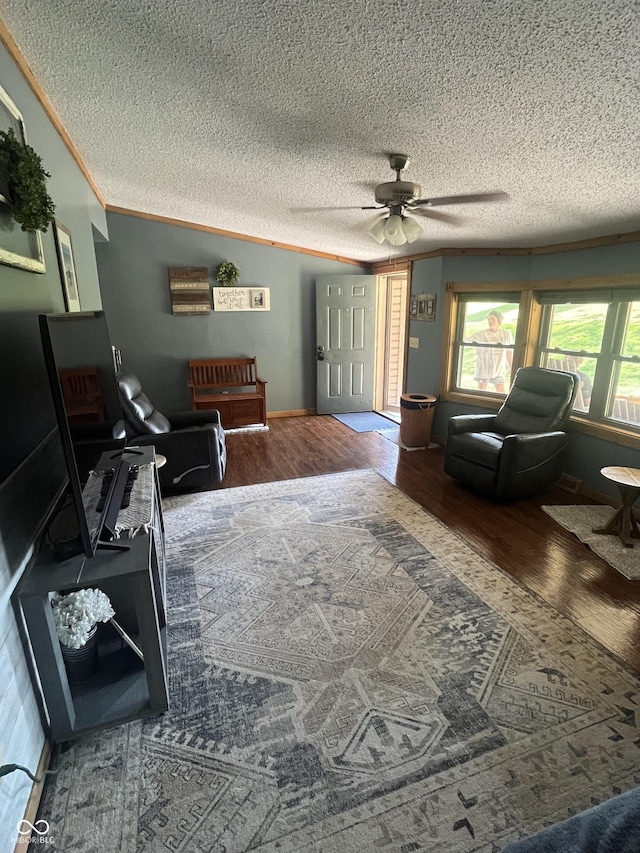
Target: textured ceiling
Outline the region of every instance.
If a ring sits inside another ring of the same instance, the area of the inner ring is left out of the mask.
[[[401,256],[443,247],[527,247],[640,230],[640,13],[637,0],[436,0],[417,2],[383,0],[99,0],[0,0],[0,15],[53,106],[108,204],[364,260]],[[374,184],[395,179],[385,154],[396,150],[410,155],[411,163],[403,177],[421,184],[423,197],[501,190],[510,194],[509,202],[438,208],[463,218],[458,226],[423,219],[424,237],[405,247],[380,246],[365,232],[373,211],[327,209],[372,204]]]

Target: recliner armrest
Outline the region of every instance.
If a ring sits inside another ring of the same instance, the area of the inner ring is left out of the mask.
[[[220,412],[216,409],[207,409],[209,410],[188,411],[175,414],[170,417],[170,422],[173,430],[177,430],[210,424],[218,425],[221,423]]]
[[[506,470],[512,470],[520,473],[531,469],[545,463],[563,450],[567,442],[567,434],[563,431],[551,431],[553,432],[515,434],[506,436],[503,443],[501,455],[501,467]]]
[[[471,432],[489,432],[493,431],[496,417],[494,414],[467,414],[450,417],[448,424],[448,436]]]
[[[179,492],[211,488],[215,484],[222,482],[226,463],[226,451],[223,428],[218,424],[210,423],[165,433],[138,436],[129,440],[129,446],[143,445],[154,445],[157,453],[165,456],[167,462],[158,470],[162,493],[167,495]]]

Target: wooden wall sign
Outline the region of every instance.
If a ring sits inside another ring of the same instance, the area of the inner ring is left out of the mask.
[[[203,314],[211,312],[211,293],[207,268],[178,267],[170,267],[169,272],[169,277],[172,311],[173,315],[182,314]]]

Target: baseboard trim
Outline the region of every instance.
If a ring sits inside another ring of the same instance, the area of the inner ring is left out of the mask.
[[[298,409],[294,410],[290,410],[275,412],[267,412],[267,418],[278,418],[302,416],[308,416],[317,414],[316,409]]]
[[[34,781],[26,806],[23,819],[33,825],[35,822],[43,791],[44,786],[45,772],[48,769],[52,750],[50,741],[47,739],[44,744],[35,774],[36,778],[43,780],[39,783]],[[27,843],[25,835],[21,840],[17,839],[14,853],[24,853],[30,845]]]

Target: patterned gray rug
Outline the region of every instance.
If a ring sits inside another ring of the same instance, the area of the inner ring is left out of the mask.
[[[58,757],[59,774],[48,783],[39,816],[50,821],[57,851],[209,851],[277,853],[413,853],[495,853],[514,839],[640,784],[639,680],[577,628],[484,559],[430,515],[371,470],[184,496],[166,501],[169,584],[170,713],[84,738]]]
[[[636,541],[633,548],[626,548],[617,536],[593,533],[593,528],[605,527],[614,512],[613,507],[600,505],[561,505],[557,506],[543,506],[542,509],[564,528],[575,535],[593,551],[615,569],[630,580],[640,580],[640,540]]]

